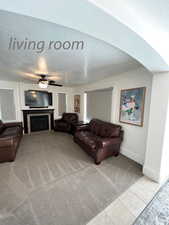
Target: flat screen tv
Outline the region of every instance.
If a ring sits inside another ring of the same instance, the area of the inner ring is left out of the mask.
[[[31,108],[46,108],[50,106],[51,104],[52,106],[52,93],[50,93],[45,91],[31,90],[27,90],[29,91],[25,91],[25,105],[30,107]]]

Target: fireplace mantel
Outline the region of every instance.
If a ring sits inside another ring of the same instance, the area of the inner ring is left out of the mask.
[[[42,115],[45,114],[43,115],[49,114],[50,116],[50,129],[53,129],[54,125],[54,109],[24,109],[26,110],[22,110],[23,114],[24,128],[24,133],[28,133],[29,132],[28,125],[28,117],[29,119],[28,115],[32,115],[35,114],[40,115],[38,114]]]

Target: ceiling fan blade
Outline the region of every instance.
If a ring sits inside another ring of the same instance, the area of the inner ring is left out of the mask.
[[[44,73],[35,73],[36,76],[41,77],[46,77],[48,75]]]
[[[63,87],[63,85],[57,84],[50,84],[48,85],[54,86]]]
[[[49,79],[47,80],[55,80],[53,81],[61,80],[61,78],[57,76],[49,75],[45,76]]]
[[[18,74],[24,77],[27,77],[35,79],[39,79],[39,76],[35,74],[29,73],[27,72],[17,71]]]
[[[52,86],[56,86],[61,87],[64,86],[60,84],[56,84],[55,81],[51,80],[50,80],[48,84]]]
[[[56,76],[56,77],[63,74],[63,72],[49,72],[48,75],[51,76]]]
[[[55,80],[56,81],[61,79],[61,78],[57,76],[59,75],[48,74],[36,73],[37,76],[45,78],[49,80]]]

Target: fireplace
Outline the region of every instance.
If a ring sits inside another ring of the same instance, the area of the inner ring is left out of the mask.
[[[51,131],[53,128],[54,119],[53,114],[53,110],[49,109],[45,110],[23,110],[24,126],[24,132],[30,134],[32,132],[48,130]]]
[[[29,114],[28,117],[28,133],[34,132],[37,131],[49,130],[49,131],[51,130],[50,121],[50,114]]]

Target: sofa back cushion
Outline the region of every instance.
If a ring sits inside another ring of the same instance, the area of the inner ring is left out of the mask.
[[[77,123],[78,121],[78,115],[75,113],[63,113],[63,120],[69,123]]]
[[[122,126],[118,125],[107,122],[102,121],[97,119],[92,119],[94,120],[91,120],[89,125],[91,132],[98,136],[106,138],[107,137],[111,138],[112,137],[118,137],[120,135],[121,127]]]
[[[96,119],[92,119],[89,124],[90,130],[92,133],[98,136],[100,135],[101,121]]]
[[[4,130],[4,125],[2,121],[0,119],[0,135]]]

